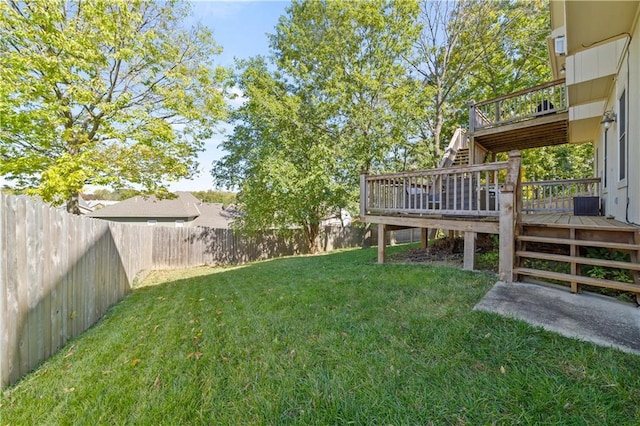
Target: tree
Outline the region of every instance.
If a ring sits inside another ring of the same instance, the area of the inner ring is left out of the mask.
[[[447,2],[422,1],[420,18],[423,25],[423,30],[410,60],[410,69],[416,73],[422,86],[422,117],[421,136],[427,152],[432,152],[433,165],[440,157],[444,142],[443,135],[453,132],[454,128],[468,123],[467,105],[470,100],[489,99],[549,80],[545,38],[549,29],[548,14],[543,1],[503,1],[459,0]]]
[[[251,234],[274,228],[282,235],[290,234],[294,228],[301,228],[304,232],[307,248],[314,252],[320,222],[327,213],[338,208],[345,201],[344,193],[335,182],[336,170],[336,160],[331,148],[329,134],[316,130],[323,125],[325,116],[310,106],[303,93],[291,93],[285,82],[275,73],[270,72],[264,58],[254,58],[239,64],[240,72],[237,83],[248,101],[231,115],[236,124],[233,133],[221,145],[229,153],[218,162],[212,171],[214,178],[219,185],[239,188],[238,199],[244,214],[234,224],[239,225],[242,231]]]
[[[0,2],[0,151],[0,173],[15,185],[56,204],[67,202],[67,209],[78,214],[77,196],[85,184],[104,185],[120,189],[136,183],[151,192],[162,193],[166,191],[163,182],[191,176],[196,169],[197,154],[224,112],[223,83],[226,70],[214,66],[212,58],[221,51],[213,40],[210,31],[200,26],[184,30],[182,22],[189,12],[188,5],[175,1],[163,2],[136,0],[68,1],[62,0],[18,1]]]
[[[485,35],[496,42],[492,43],[483,42],[476,46],[481,54],[468,74],[466,89],[473,92],[477,99],[489,99],[551,81],[551,75],[546,40],[549,35],[550,19],[548,2],[543,0],[531,0],[527,1],[503,1],[495,4],[497,8],[491,16],[494,22]]]
[[[240,63],[237,83],[248,101],[232,115],[236,124],[233,134],[221,145],[228,153],[213,169],[214,178],[219,185],[239,187],[238,199],[245,213],[240,222],[244,231],[255,232],[274,227],[284,232],[293,227],[303,228],[309,250],[314,249],[322,219],[356,203],[359,174],[362,170],[379,171],[388,167],[393,147],[403,144],[411,133],[404,111],[410,109],[408,81],[402,59],[408,52],[417,33],[415,22],[417,8],[414,2],[371,0],[356,2],[293,1],[271,37],[273,64],[260,57]]]
[[[116,201],[122,201],[133,197],[141,194],[141,192],[133,189],[122,189],[111,191],[107,189],[96,189],[93,193],[88,196],[91,198],[84,198],[87,199],[101,200]],[[86,193],[81,196],[85,197]]]
[[[594,176],[594,146],[590,143],[584,143],[582,144],[567,144],[524,150],[522,153],[522,164],[524,179],[527,181],[534,181],[555,180],[589,178]]]
[[[232,192],[224,191],[207,190],[205,191],[193,191],[191,192],[195,197],[204,202],[209,203],[220,203],[226,206],[236,203],[236,194]]]

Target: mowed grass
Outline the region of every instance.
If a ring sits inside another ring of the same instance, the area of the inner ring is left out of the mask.
[[[287,258],[226,269],[205,268],[157,274],[110,311],[104,319],[15,386],[4,391],[0,409],[0,424],[174,425],[181,424],[381,424],[472,424],[640,424],[640,357],[565,338],[495,315],[471,310],[497,279],[492,275],[424,265],[375,264],[375,248],[316,256]]]

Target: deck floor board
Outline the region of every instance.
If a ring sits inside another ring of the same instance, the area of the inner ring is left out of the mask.
[[[614,230],[640,230],[640,227],[632,224],[628,224],[614,219],[610,219],[600,216],[575,216],[568,214],[526,214],[522,216],[522,223],[526,225],[533,225],[557,227],[580,228],[590,228]]]

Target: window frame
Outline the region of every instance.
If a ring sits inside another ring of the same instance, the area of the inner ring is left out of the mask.
[[[618,127],[617,125],[618,132],[617,145],[618,155],[618,170],[617,177],[619,186],[623,186],[626,185],[628,173],[627,167],[628,161],[628,139],[627,135],[628,111],[626,88],[623,88],[618,97]]]

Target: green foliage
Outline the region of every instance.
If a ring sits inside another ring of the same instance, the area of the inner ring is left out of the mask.
[[[40,0],[27,2],[0,2],[0,141],[0,174],[11,180],[13,185],[57,204],[74,198],[86,184],[102,185],[120,188],[138,183],[149,192],[164,192],[163,182],[191,176],[195,170],[197,154],[225,110],[222,88],[226,70],[215,67],[212,60],[220,51],[208,29],[198,26],[186,31],[180,25],[189,12],[188,5],[177,1],[161,2],[137,0],[91,1]]]
[[[100,200],[119,201],[125,200],[141,194],[142,192],[132,189],[125,189],[115,190],[111,191],[107,189],[97,189],[91,194],[91,198]]]
[[[236,194],[232,192],[222,191],[207,190],[205,191],[190,191],[195,197],[204,202],[211,203],[221,203],[225,206],[236,203]]]
[[[530,181],[537,181],[570,179],[589,178],[594,176],[594,149],[591,143],[584,144],[566,144],[562,145],[530,149],[522,151],[522,158],[523,180]]]
[[[271,40],[273,63],[268,63],[263,57],[238,62],[237,84],[248,101],[231,115],[236,125],[233,133],[221,146],[229,153],[216,164],[212,172],[218,185],[239,188],[238,200],[246,213],[241,222],[243,231],[255,232],[274,226],[284,233],[293,226],[303,228],[310,248],[314,246],[321,220],[334,215],[342,208],[355,206],[360,172],[364,170],[382,170],[386,168],[391,147],[409,138],[403,112],[412,105],[406,101],[409,91],[401,60],[411,47],[412,36],[416,34],[413,23],[417,10],[412,2],[371,0],[358,2],[293,2],[281,19]]]
[[[476,256],[476,263],[475,267],[479,270],[485,270],[492,271],[497,273],[499,269],[499,250],[494,250],[483,253],[478,253]]]
[[[48,424],[257,425],[321,425],[346,424],[447,425],[532,424],[565,425],[596,424],[639,424],[640,357],[561,336],[514,320],[471,310],[497,279],[491,274],[477,274],[450,268],[409,265],[375,265],[375,248],[309,257],[279,259],[235,268],[204,268],[153,273],[138,290],[110,310],[106,317],[1,396],[2,423],[14,425]],[[405,247],[391,247],[390,253]]]
[[[466,87],[461,85],[459,95],[468,100],[473,99],[477,101],[490,99],[550,81],[551,75],[546,40],[549,35],[550,25],[549,3],[544,0],[510,1],[503,0],[494,2],[466,2],[482,29],[482,34],[475,33],[465,34],[465,44],[474,43],[472,37],[477,37],[474,46],[477,50],[477,59],[469,73]],[[488,7],[485,3],[492,3],[493,7]]]
[[[587,265],[583,265],[582,268],[585,275],[595,278],[613,280],[628,283],[634,283],[634,278],[628,270],[618,268]],[[586,247],[586,257],[591,258],[608,260],[622,262],[630,262],[630,254],[616,250],[612,250],[605,248]]]
[[[548,4],[543,1],[458,1],[452,2],[369,0],[353,2],[294,1],[280,20],[271,40],[271,60],[256,58],[239,62],[236,84],[248,100],[231,116],[236,128],[221,146],[229,153],[215,165],[212,173],[218,185],[239,189],[238,199],[247,214],[241,222],[242,229],[250,233],[275,226],[283,232],[294,225],[305,229],[310,247],[318,233],[318,225],[323,218],[334,215],[341,208],[357,211],[359,175],[363,170],[374,173],[432,167],[439,161],[441,149],[455,128],[468,124],[468,100],[484,100],[548,81],[550,77],[546,47],[549,24]],[[532,177],[562,169],[563,175],[576,177],[589,174],[592,153],[586,148],[571,146],[524,154],[523,163]]]
[[[420,89],[417,95],[421,101],[421,107],[416,110],[416,119],[420,124],[420,139],[418,147],[412,152],[414,164],[431,167],[439,161],[441,151],[457,127],[468,126],[468,103],[472,100],[478,101],[490,99],[545,82],[550,79],[546,42],[550,26],[548,6],[546,1],[464,1],[421,1],[421,22],[423,26],[422,34],[411,58],[411,70],[417,74]]]

